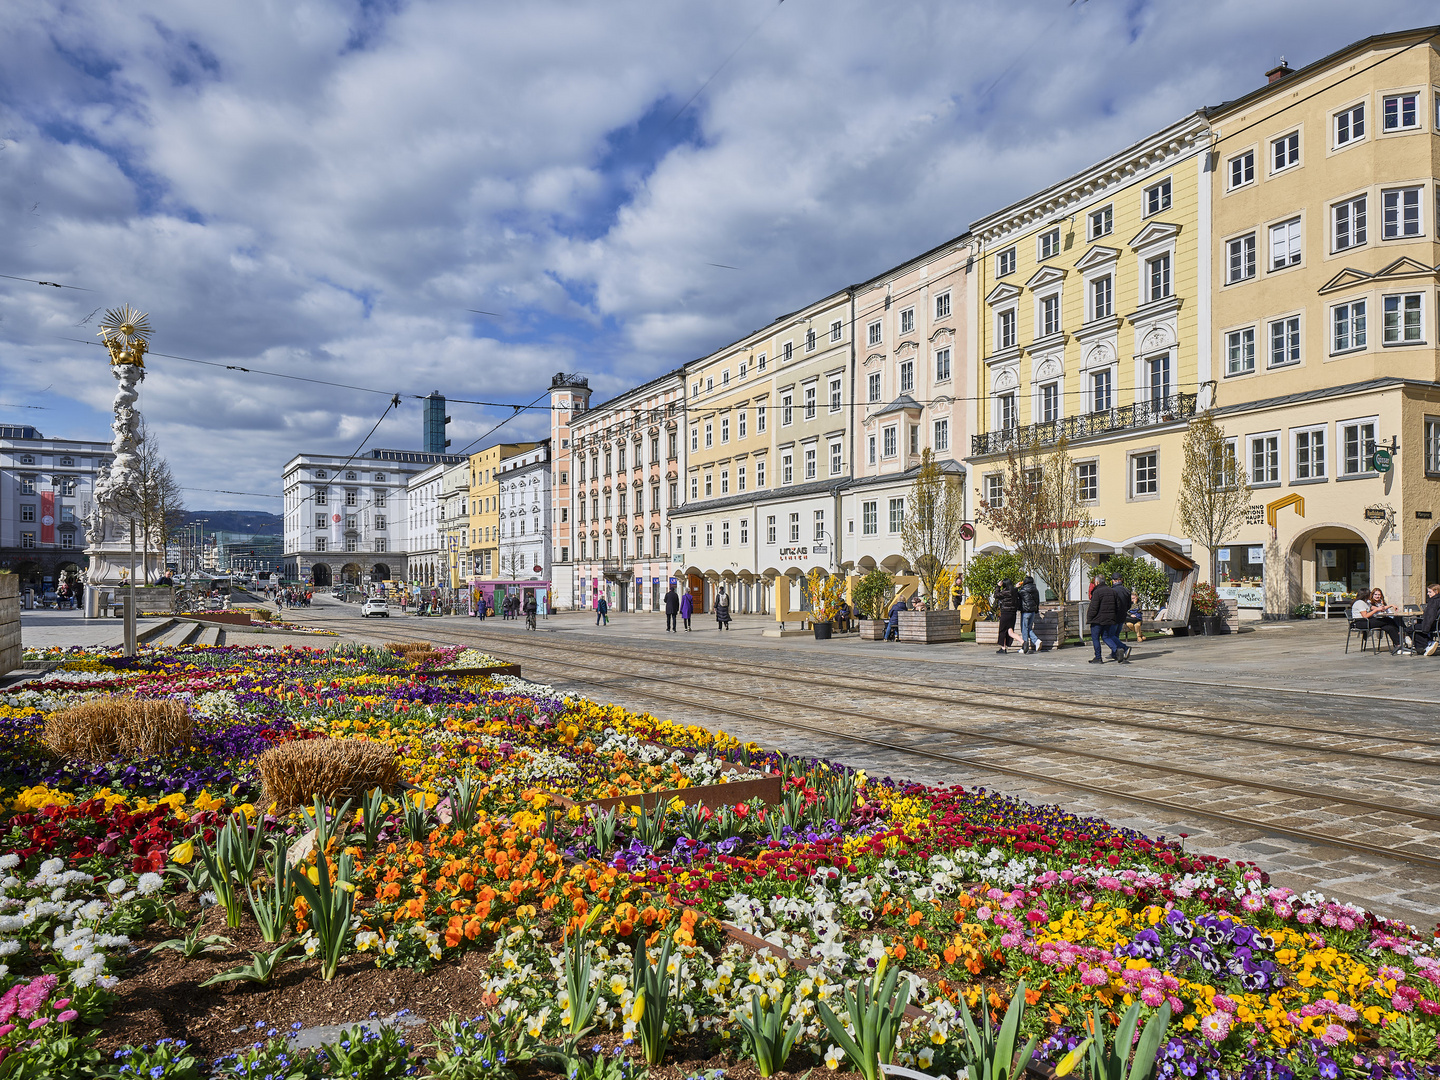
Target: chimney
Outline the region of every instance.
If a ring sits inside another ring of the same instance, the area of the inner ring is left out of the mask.
[[[1293,73],[1293,69],[1289,67],[1283,56],[1281,56],[1278,65],[1266,72],[1267,80],[1267,85],[1272,84]]]

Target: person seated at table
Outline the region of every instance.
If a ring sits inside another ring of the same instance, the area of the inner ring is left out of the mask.
[[[1401,626],[1392,615],[1398,610],[1395,606],[1386,604],[1383,592],[1378,588],[1374,588],[1367,594],[1358,595],[1351,609],[1351,618],[1358,629],[1370,629],[1381,630],[1391,639],[1391,654],[1410,655],[1414,650],[1405,649],[1401,642]]]
[[[1412,632],[1412,645],[1416,652],[1423,650],[1425,656],[1434,656],[1440,648],[1440,632],[1437,632],[1437,624],[1440,624],[1440,583],[1432,583],[1427,586],[1427,600],[1422,616]]]

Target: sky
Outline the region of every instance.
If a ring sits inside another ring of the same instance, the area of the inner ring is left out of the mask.
[[[419,449],[422,394],[506,405],[533,402],[557,371],[588,375],[597,401],[697,358],[805,303],[867,278],[963,232],[968,224],[1193,112],[1253,90],[1282,56],[1296,68],[1364,36],[1437,22],[1434,3],[1406,0],[1363,6],[1331,0],[870,0],[527,0],[523,3],[374,0],[6,0],[7,57],[0,69],[0,274],[67,284],[61,289],[0,277],[0,424],[33,424],[47,436],[108,439],[114,385],[95,335],[103,310],[126,302],[149,313],[154,332],[140,407],[194,507],[279,510],[280,468],[295,452],[351,453],[378,423],[367,446]],[[453,402],[452,451],[548,434],[549,413]],[[256,369],[364,388],[348,389],[255,374]]]

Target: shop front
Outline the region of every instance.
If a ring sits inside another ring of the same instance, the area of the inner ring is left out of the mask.
[[[469,599],[472,611],[478,610],[478,604],[485,603],[487,615],[500,615],[507,598],[518,598],[522,610],[528,600],[533,598],[537,605],[537,612],[543,617],[554,609],[550,580],[528,580],[524,581],[472,579],[469,584]]]

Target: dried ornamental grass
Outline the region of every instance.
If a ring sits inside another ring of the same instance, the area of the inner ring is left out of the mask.
[[[131,697],[109,697],[91,701],[54,714],[45,720],[41,740],[50,751],[63,758],[102,762],[121,756],[150,756],[168,753],[190,744],[194,721],[184,704],[175,700],[143,700]]]
[[[265,751],[257,761],[267,803],[274,802],[281,813],[310,802],[318,794],[328,802],[361,797],[373,788],[392,790],[399,782],[400,776],[392,748],[386,744],[360,739],[339,739],[327,738],[288,742]]]

